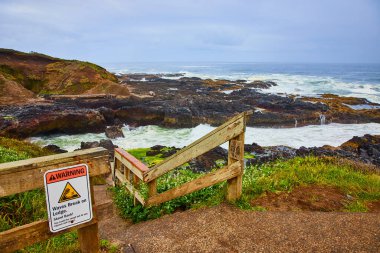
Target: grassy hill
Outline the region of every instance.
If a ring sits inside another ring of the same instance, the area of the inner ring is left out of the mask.
[[[35,97],[36,95],[53,94],[72,94],[76,95],[81,94],[110,93],[127,96],[129,92],[127,88],[119,84],[117,78],[111,73],[99,66],[88,62],[73,60],[65,60],[33,52],[26,53],[8,49],[0,49],[0,103],[8,103],[21,101]]]

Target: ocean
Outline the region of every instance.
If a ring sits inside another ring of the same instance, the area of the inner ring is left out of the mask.
[[[241,80],[253,81],[258,80],[269,80],[275,82],[279,85],[261,91],[278,94],[296,94],[304,96],[316,96],[320,94],[329,93],[345,96],[362,97],[371,102],[380,103],[380,64],[297,64],[263,63],[178,63],[171,62],[162,63],[115,63],[101,64],[113,73],[159,73],[166,74],[181,73],[185,76],[216,79]],[[284,145],[296,148],[303,146],[310,147],[327,145],[338,146],[354,136],[361,136],[365,134],[380,134],[380,124],[375,123],[363,124],[341,124],[333,123],[326,125],[319,125],[291,128],[259,128],[247,127],[246,143],[250,144],[255,142],[263,146]],[[180,148],[191,143],[214,129],[208,125],[202,124],[193,128],[175,129],[169,129],[156,126],[146,126],[131,128],[127,125],[123,128],[125,137],[112,140],[116,145],[126,149],[148,147],[158,144],[168,146],[175,146]],[[80,141],[98,141],[106,138],[104,133],[99,134],[59,135],[41,136],[30,138],[31,141],[41,145],[54,144],[64,149],[71,151],[80,147]],[[180,78],[178,77],[166,77],[170,78]]]
[[[178,63],[171,62],[160,63],[149,62],[151,63],[111,63],[103,65],[110,71],[116,73],[182,73],[188,77],[195,77],[217,79],[240,80],[238,79],[251,81],[258,80],[268,80],[276,82],[279,85],[273,87],[268,90],[263,90],[263,92],[277,93],[296,94],[307,96],[313,96],[317,94],[330,93],[344,96],[363,97],[372,102],[380,103],[380,64],[315,64],[307,63],[303,64],[261,63]]]

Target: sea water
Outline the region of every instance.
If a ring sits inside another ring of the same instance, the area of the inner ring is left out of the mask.
[[[380,102],[380,64],[293,64],[271,63],[177,63],[173,62],[153,63],[123,63],[101,64],[113,73],[162,73],[166,74],[181,73],[185,76],[216,79],[243,80],[251,81],[258,80],[275,81],[279,85],[260,91],[278,94],[296,94],[306,96],[314,96],[325,93],[330,93],[345,96],[363,97],[372,102]],[[255,142],[262,146],[283,145],[297,148],[301,146],[309,147],[327,145],[338,146],[354,136],[361,136],[365,134],[380,134],[380,124],[372,123],[368,124],[325,124],[293,128],[257,128],[247,127],[246,143]],[[199,125],[193,128],[175,129],[169,129],[156,126],[144,126],[136,128],[125,126],[123,130],[125,137],[112,140],[118,146],[129,149],[133,148],[150,147],[154,145],[160,145],[182,147],[187,145],[206,134],[215,128],[208,125]],[[53,136],[43,136],[31,138],[31,141],[42,145],[55,144],[69,151],[79,148],[82,141],[98,141],[106,138],[104,133],[99,134],[89,134]],[[361,105],[357,108],[368,108],[368,105]],[[378,109],[378,106],[369,106],[373,109]],[[169,76],[164,78],[181,78]],[[323,123],[323,115],[320,122]]]
[[[361,136],[365,134],[380,134],[380,124],[375,123],[361,124],[338,124],[335,123],[326,125],[314,125],[295,128],[263,128],[247,127],[246,131],[245,144],[257,143],[262,146],[285,145],[291,147],[298,148],[302,146],[310,147],[327,145],[338,146],[354,136]],[[133,128],[126,126],[123,127],[124,138],[120,138],[112,139],[112,142],[122,148],[130,149],[148,147],[156,145],[173,146],[181,148],[189,144],[212,131],[214,127],[205,124],[201,124],[193,128],[171,129],[152,125]],[[43,136],[30,138],[30,141],[42,145],[54,144],[66,150],[71,151],[80,148],[80,142],[98,141],[102,139],[107,139],[104,133],[100,134],[90,134]],[[226,144],[221,146],[227,148]]]
[[[274,86],[269,89],[263,89],[262,92],[289,94],[296,94],[306,96],[313,96],[317,94],[331,93],[343,96],[363,97],[372,102],[380,103],[380,64],[337,64],[327,63],[323,64],[299,63],[212,63],[176,62],[156,63],[152,62],[148,63],[143,63],[104,63],[108,70],[115,73],[165,73],[163,74],[181,73],[187,77],[195,77],[217,79],[240,80],[254,81],[255,80],[264,80],[277,82],[278,86]],[[165,77],[171,79],[181,77]]]

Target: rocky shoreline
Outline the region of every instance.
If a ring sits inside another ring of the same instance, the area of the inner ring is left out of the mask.
[[[356,168],[362,168],[380,173],[380,135],[370,135],[368,134],[361,137],[356,136],[337,147],[330,146],[326,145],[321,147],[301,147],[297,149],[285,146],[275,146],[263,147],[255,143],[249,144],[245,144],[245,162],[246,166],[257,165],[276,161],[277,160],[287,160],[297,157],[314,156],[340,159],[345,160],[349,160],[354,163]],[[221,147],[217,147],[189,161],[187,168],[197,173],[202,172],[208,172],[212,169],[226,165],[228,157],[228,150]],[[156,145],[146,149],[146,157],[153,157],[166,158],[174,154],[181,149],[174,147],[168,147],[160,145]],[[110,139],[91,142],[82,142],[80,149],[84,149],[98,147],[106,148],[109,152],[110,156],[110,160],[113,160],[114,150],[116,147]],[[49,145],[43,148],[54,153],[59,153],[68,152],[55,145]]]
[[[126,124],[137,126],[150,124],[176,128],[193,127],[199,124],[207,124],[218,126],[235,114],[249,110],[254,110],[253,114],[246,124],[250,126],[275,127],[291,127],[327,123],[367,123],[371,122],[380,123],[380,105],[362,98],[342,97],[329,94],[313,97],[305,97],[282,94],[276,95],[259,92],[277,84],[270,81],[255,81],[249,83],[243,80],[217,80],[183,77],[176,75],[168,75],[134,74],[117,76],[120,84],[126,86],[131,93],[129,97],[107,96],[42,96],[36,101],[23,103],[15,105],[0,105],[0,135],[19,138],[23,138],[43,134],[58,133],[67,134],[97,132],[105,132],[107,126]]]

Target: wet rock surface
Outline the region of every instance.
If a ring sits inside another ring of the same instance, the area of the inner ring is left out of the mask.
[[[56,145],[51,144],[46,146],[45,147],[44,145],[43,150],[50,151],[52,153],[58,154],[61,153],[66,153],[69,151],[61,149],[60,147]]]
[[[228,155],[228,153],[226,149],[219,147],[217,147],[191,160],[187,163],[186,168],[191,170],[196,173],[203,172],[208,172],[214,168],[218,168],[226,164]],[[157,145],[152,147],[146,152],[146,156],[157,156],[162,158],[166,158],[174,154],[181,149],[173,147],[168,147]]]
[[[218,168],[227,163],[228,156],[228,152],[225,148],[217,147],[196,158],[191,160],[189,163],[190,165],[190,169],[194,172],[207,172],[211,170],[213,168]]]
[[[315,98],[306,98],[302,97],[261,93],[260,90],[276,85],[270,81],[255,81],[248,83],[243,80],[216,80],[184,77],[179,74],[171,76],[179,79],[166,79],[168,75],[158,75],[136,74],[119,76],[119,82],[130,90],[132,95],[128,97],[120,98],[113,96],[97,98],[81,97],[71,98],[55,96],[42,99],[37,103],[22,105],[14,105],[0,106],[0,135],[23,138],[39,134],[58,133],[66,134],[92,132],[105,132],[108,125],[128,124],[134,126],[151,124],[169,127],[192,127],[202,123],[217,126],[223,123],[235,114],[249,110],[254,110],[253,114],[247,122],[247,126],[274,126],[289,127],[316,124],[320,124],[322,119],[327,123],[357,123],[380,122],[380,109],[369,109],[357,110],[350,108],[354,105],[371,104],[372,108],[377,108],[374,103],[369,103],[366,99],[352,98],[343,98],[332,95],[325,95]],[[114,137],[119,135],[109,134]]]
[[[338,147],[325,146],[319,147],[301,147],[297,149],[284,146],[262,147],[255,143],[251,145],[245,145],[245,151],[255,156],[254,157],[246,160],[246,165],[255,164],[259,164],[274,161],[278,159],[289,159],[298,156],[305,156],[312,155],[322,157],[335,157],[346,158],[351,160],[375,165],[380,170],[380,135],[368,135],[368,134],[361,137],[356,136]]]
[[[113,139],[121,137],[124,137],[124,135],[122,131],[121,126],[110,126],[105,129],[105,133],[107,137]]]
[[[81,142],[81,146],[79,150],[86,149],[94,148],[98,147],[102,147],[108,150],[110,157],[110,161],[113,161],[114,153],[114,149],[118,147],[119,146],[114,145],[111,140],[105,139],[103,139],[99,141],[89,142]]]

